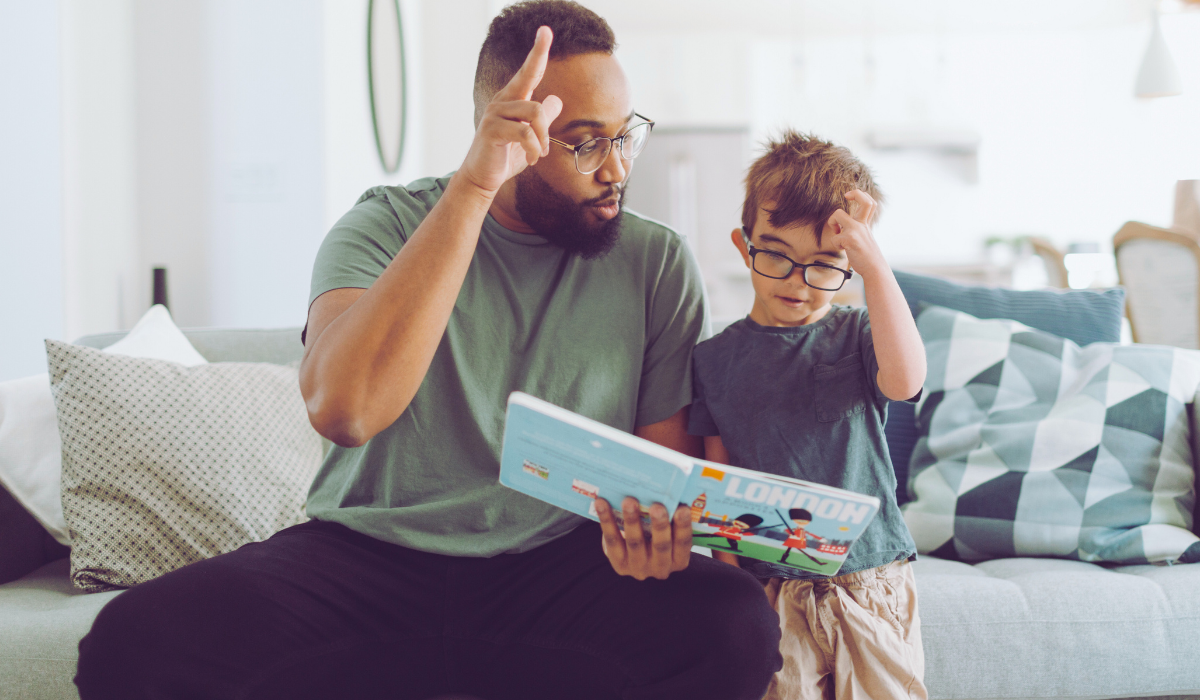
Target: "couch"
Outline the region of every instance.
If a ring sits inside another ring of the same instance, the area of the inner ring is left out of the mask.
[[[931,698],[1200,698],[1200,565],[1106,567],[1075,561],[1027,558],[1000,559],[972,565],[923,555],[914,565],[920,598],[927,685]],[[55,700],[78,697],[72,682],[77,656],[77,644],[100,609],[120,592],[85,594],[73,588],[68,576],[68,550],[57,543],[0,488],[0,700]],[[210,361],[258,361],[286,363],[300,358],[299,328],[273,331],[204,330],[184,331],[196,349]],[[122,333],[83,337],[78,343],[100,349],[118,340]]]

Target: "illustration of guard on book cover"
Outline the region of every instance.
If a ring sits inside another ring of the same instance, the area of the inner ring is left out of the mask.
[[[705,466],[690,492],[684,494],[684,502],[691,505],[694,544],[827,576],[834,576],[845,561],[851,545],[874,515],[874,508],[867,504],[788,487],[784,484],[761,481]]]

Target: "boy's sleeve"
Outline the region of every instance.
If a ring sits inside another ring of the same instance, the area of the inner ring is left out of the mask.
[[[693,363],[693,397],[689,415],[688,433],[695,436],[716,436],[720,434],[706,402],[704,386],[698,366]]]
[[[682,238],[671,233],[649,306],[649,331],[644,354],[635,425],[639,427],[666,420],[692,402],[692,351],[696,344],[707,336],[709,327],[706,296],[698,266]]]
[[[860,311],[860,321],[859,332],[860,344],[864,367],[877,404],[881,407],[886,406],[891,400],[881,390],[878,385],[879,364],[875,351],[868,312],[864,306]],[[923,392],[919,391],[916,396],[906,399],[906,403],[917,403]]]

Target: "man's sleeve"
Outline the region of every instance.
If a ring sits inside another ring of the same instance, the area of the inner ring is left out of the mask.
[[[659,422],[672,416],[692,401],[692,350],[697,343],[709,334],[707,301],[699,269],[688,247],[681,237],[672,234],[656,283],[650,289],[648,334],[645,349],[635,425],[639,427]]]
[[[309,305],[325,292],[340,288],[369,288],[382,273],[402,247],[407,234],[386,197],[373,190],[365,194],[354,207],[333,226],[320,247],[315,260],[311,280]]]
[[[407,233],[387,198],[376,188],[365,193],[351,210],[341,217],[326,236],[319,249],[314,263],[310,286],[309,308],[320,295],[332,290],[343,288],[368,289],[383,272],[407,239]],[[301,334],[301,344],[306,342],[307,322]]]

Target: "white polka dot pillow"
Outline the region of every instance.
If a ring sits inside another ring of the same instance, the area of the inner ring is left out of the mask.
[[[120,356],[56,341],[45,342],[63,449],[62,500],[71,543],[71,578],[77,587],[92,592],[133,586],[183,566],[264,539],[283,528],[303,521],[306,492],[322,458],[321,440],[308,421],[295,367],[258,363],[216,363],[191,367],[171,362]]]

